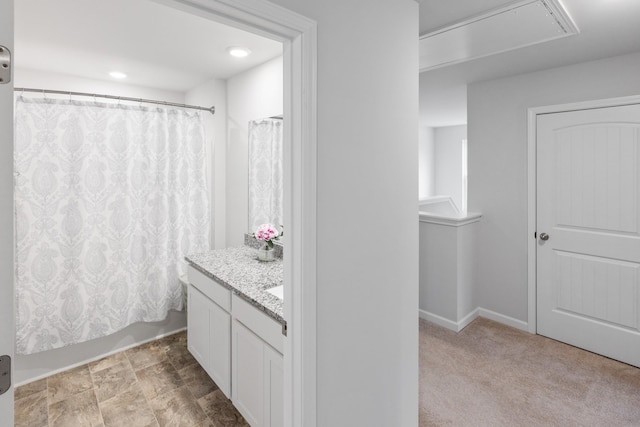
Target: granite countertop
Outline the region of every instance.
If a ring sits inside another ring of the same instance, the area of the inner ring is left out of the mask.
[[[244,246],[246,247],[229,248],[209,251],[204,253],[190,255],[185,258],[192,266],[207,276],[215,280],[239,296],[282,324],[286,324],[283,315],[283,301],[265,290],[283,284],[283,263],[281,257],[271,262],[261,262],[257,260],[256,249]]]

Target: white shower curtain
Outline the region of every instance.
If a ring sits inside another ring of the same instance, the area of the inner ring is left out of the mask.
[[[161,108],[17,97],[15,113],[15,182],[17,353],[28,354],[56,348],[108,335],[136,322],[162,321],[171,309],[182,310],[181,287],[177,278],[185,271],[183,256],[208,250],[209,221],[202,119],[198,113]]]
[[[276,119],[263,119],[249,122],[249,231],[254,232],[261,224],[270,223],[278,227],[283,223],[283,121]]]

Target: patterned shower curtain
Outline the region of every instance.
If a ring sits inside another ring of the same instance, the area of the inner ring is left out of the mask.
[[[206,180],[203,124],[199,113],[170,109],[17,97],[15,113],[15,185],[17,348],[18,354],[29,354],[77,343],[111,334],[133,323],[163,320],[171,309],[182,310],[182,293],[178,278],[185,272],[184,255],[208,250],[209,219]]]
[[[254,232],[261,224],[270,223],[279,228],[283,221],[283,121],[276,119],[263,119],[249,122],[249,231]]]

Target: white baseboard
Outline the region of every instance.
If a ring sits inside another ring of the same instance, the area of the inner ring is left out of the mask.
[[[477,307],[476,309],[471,311],[471,312],[458,322],[458,332],[462,331],[468,325],[479,316],[479,310]]]
[[[510,326],[514,328],[529,332],[528,323],[493,311],[482,308],[478,308],[479,316]]]
[[[463,329],[475,319],[478,315],[478,309],[475,309],[462,319],[460,321],[456,322],[438,315],[431,313],[425,310],[419,309],[419,316],[420,318],[431,322],[455,332],[459,332]]]
[[[419,309],[419,317],[424,320],[426,320],[443,327],[452,330],[456,332],[458,331],[456,322],[450,320],[440,316],[421,309]]]
[[[474,320],[478,317],[483,317],[514,328],[528,332],[529,332],[528,323],[493,311],[478,307],[465,316],[464,318],[457,322],[429,312],[425,310],[419,309],[419,317],[455,332],[460,332]]]

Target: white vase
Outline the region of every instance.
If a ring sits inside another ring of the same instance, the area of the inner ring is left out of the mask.
[[[258,258],[259,261],[266,262],[274,261],[276,257],[274,248],[267,245],[265,245],[257,250]]]

